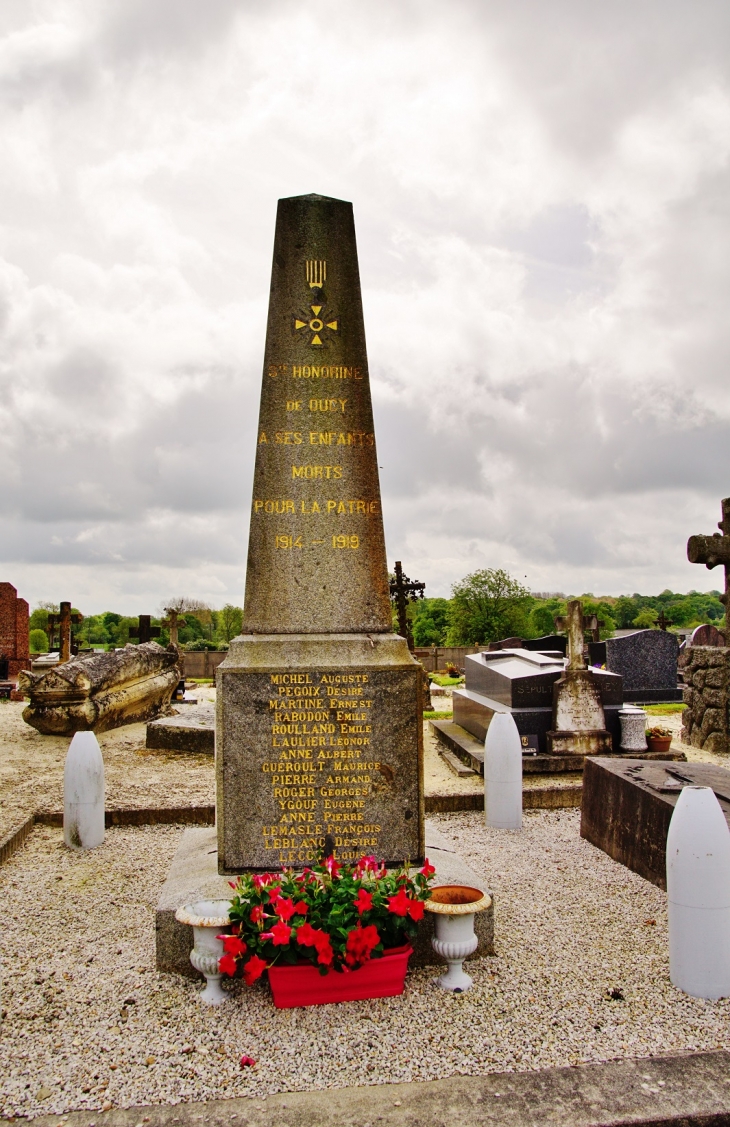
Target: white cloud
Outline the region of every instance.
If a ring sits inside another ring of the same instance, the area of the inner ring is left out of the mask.
[[[313,191],[354,200],[389,553],[438,594],[475,566],[506,566],[537,589],[624,591],[718,586],[719,577],[687,564],[683,548],[689,533],[712,530],[730,482],[728,356],[730,93],[725,52],[729,19],[726,5],[709,0],[588,5],[572,0],[509,3],[323,0],[314,10],[284,1],[261,7],[227,0],[108,3],[65,0],[28,5],[8,0],[0,19],[0,440],[0,541],[4,574],[28,597],[88,599],[85,609],[151,610],[174,590],[220,602],[241,597],[275,206],[281,196]]]

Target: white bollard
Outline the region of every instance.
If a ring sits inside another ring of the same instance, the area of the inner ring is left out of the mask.
[[[730,996],[730,832],[722,810],[711,787],[687,786],[681,792],[671,819],[667,839],[666,856],[669,932],[670,977],[673,985],[692,996],[709,999]]]
[[[487,826],[503,829],[520,829],[522,825],[522,750],[520,737],[513,716],[508,713],[494,713],[487,731],[485,743],[484,778],[485,792],[485,820]]]
[[[64,841],[69,848],[93,849],[104,841],[105,831],[105,790],[103,758],[98,740],[92,731],[77,732],[73,737],[66,758],[64,770]]]

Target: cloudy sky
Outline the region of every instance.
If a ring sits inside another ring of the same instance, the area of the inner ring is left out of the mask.
[[[389,555],[438,596],[474,568],[505,567],[534,590],[605,593],[722,587],[722,575],[686,563],[687,535],[715,530],[721,497],[730,494],[730,75],[730,8],[725,0],[551,0],[318,0],[317,5],[279,0],[3,0],[0,17],[0,573],[31,601],[68,598],[86,611],[152,612],[173,593],[241,603],[276,199],[312,191],[354,201]]]

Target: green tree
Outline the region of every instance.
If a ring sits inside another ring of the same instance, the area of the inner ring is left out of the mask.
[[[29,631],[29,646],[31,654],[40,654],[49,652],[47,632],[41,628],[36,628]]]
[[[632,625],[639,629],[647,629],[656,628],[656,620],[657,616],[655,611],[650,608],[644,608],[633,620]]]
[[[453,586],[449,620],[448,643],[456,645],[485,643],[509,636],[523,636],[529,629],[528,616],[534,601],[528,590],[502,569],[483,569],[470,574]]]
[[[444,645],[447,633],[449,620],[450,601],[443,598],[429,598],[420,600],[412,604],[413,610],[413,623],[412,627],[414,642],[417,647],[438,646]]]
[[[48,623],[49,608],[47,604],[39,604],[29,616],[29,630],[40,629],[46,631]],[[58,611],[58,607],[56,607],[56,612]]]
[[[553,610],[543,602],[539,602],[532,609],[529,616],[530,630],[532,636],[539,637],[555,633],[554,615]]]
[[[242,608],[227,603],[220,611],[216,612],[217,622],[216,634],[220,642],[227,644],[242,631],[242,624],[243,612]]]

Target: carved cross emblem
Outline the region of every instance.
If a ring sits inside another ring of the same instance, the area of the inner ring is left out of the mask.
[[[325,328],[334,332],[338,332],[338,322],[336,318],[330,321],[325,320],[326,315],[322,315],[323,305],[310,305],[312,317],[307,320],[295,318],[294,323],[295,331],[306,329],[313,334],[309,343],[313,346],[322,346],[321,334]]]

